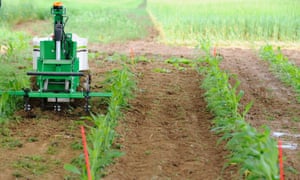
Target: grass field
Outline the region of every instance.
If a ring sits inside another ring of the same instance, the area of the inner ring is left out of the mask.
[[[194,45],[199,43],[199,39],[208,38],[217,42],[228,41],[275,41],[298,42],[300,41],[299,9],[300,5],[300,1],[294,0],[264,0],[266,1],[252,0],[247,1],[239,0],[216,0],[212,1],[208,0],[199,1],[195,0],[182,1],[160,0],[150,0],[148,10],[155,22],[161,33],[161,40],[169,44],[181,44]]]

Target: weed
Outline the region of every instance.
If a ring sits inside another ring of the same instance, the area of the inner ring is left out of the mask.
[[[164,68],[156,68],[152,70],[153,72],[158,73],[171,73],[172,71],[168,69]]]
[[[285,171],[290,172],[288,173],[296,174],[296,175],[300,174],[298,170],[291,166],[287,166],[289,167],[285,167]]]
[[[152,152],[150,150],[146,150],[148,151],[145,151],[145,155],[148,155],[146,156],[151,155]]]
[[[38,138],[36,137],[30,137],[26,140],[29,142],[37,142],[38,140]]]
[[[71,148],[74,150],[82,150],[83,148],[82,143],[78,141],[76,141],[71,144]]]
[[[300,118],[297,116],[293,116],[292,119],[293,122],[300,122]]]
[[[183,58],[171,57],[173,58],[170,58],[166,60],[165,59],[165,63],[171,64],[175,66],[178,70],[182,71],[186,70],[186,67],[184,66],[188,66],[186,65],[193,67],[195,67],[195,63],[191,60]]]
[[[143,62],[149,63],[153,61],[152,60],[144,56],[136,56],[134,59],[134,63],[138,63]]]
[[[47,154],[52,155],[56,154],[58,151],[58,149],[57,148],[53,146],[49,146],[46,151]]]
[[[19,148],[23,147],[23,143],[20,140],[12,138],[13,137],[4,137],[6,138],[2,138],[0,142],[2,147],[8,148],[11,149]]]
[[[3,125],[0,127],[0,131],[1,135],[6,136],[10,136],[11,132],[10,134],[10,129],[6,127],[8,126]]]
[[[265,118],[269,121],[274,121],[275,119],[275,117],[270,115],[269,115]]]
[[[19,169],[19,170],[23,170],[32,174],[36,175],[40,175],[45,173],[46,171],[47,173],[48,168],[46,160],[42,157],[38,155],[35,155],[31,156],[26,156],[22,157],[18,160],[15,163],[14,161],[13,167]]]
[[[120,144],[114,144],[114,146],[112,146],[116,149],[119,149],[119,151],[122,147],[122,145]]]
[[[18,172],[20,171],[15,171],[15,173],[14,171],[12,175],[17,178],[22,178],[23,177],[22,173]]]

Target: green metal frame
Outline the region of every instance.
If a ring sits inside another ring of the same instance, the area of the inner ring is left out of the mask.
[[[44,92],[38,92],[30,91],[27,93],[24,91],[0,91],[0,95],[7,93],[8,94],[12,96],[24,96],[27,94],[29,98],[73,98],[75,99],[84,98],[88,95],[90,97],[111,97],[112,95],[112,93],[108,92],[91,92],[87,94],[86,92],[82,92],[66,93],[62,93]]]
[[[66,34],[66,39],[64,43],[65,48],[61,50],[61,60],[56,60],[55,41],[40,41],[40,56],[37,62],[37,72],[63,72],[67,73],[72,72],[79,72],[79,60],[76,56],[77,50],[77,43],[72,40],[72,34]],[[41,92],[44,88],[44,83],[46,80],[54,82],[63,82],[60,84],[49,84],[46,91],[61,91],[61,92],[65,90],[64,81],[69,81],[71,86],[69,90],[71,94],[72,93],[77,91],[76,90],[79,85],[80,81],[79,76],[54,76],[38,75],[37,78],[37,85]],[[65,52],[68,52],[68,58],[67,56]]]

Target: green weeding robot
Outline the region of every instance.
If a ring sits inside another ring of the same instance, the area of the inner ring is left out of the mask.
[[[85,99],[84,107],[85,111],[89,111],[89,101],[90,97],[110,97],[112,93],[98,92],[90,92],[91,75],[87,71],[87,51],[86,47],[79,47],[74,34],[64,32],[64,28],[68,19],[66,15],[66,11],[61,2],[55,2],[51,10],[52,15],[54,15],[54,36],[45,40],[44,39],[39,41],[39,46],[35,46],[33,52],[38,55],[33,58],[34,70],[36,71],[27,72],[27,75],[32,76],[32,88],[23,89],[22,91],[7,92],[10,94],[24,97],[24,110],[29,111],[32,109],[30,103],[30,98],[37,98],[41,99],[41,106],[44,106],[47,102],[54,104],[54,111],[60,111],[61,109],[60,102],[69,102],[75,99]],[[86,58],[79,53],[85,53]],[[84,70],[83,72],[81,66],[85,66]],[[80,38],[76,39],[80,41]]]

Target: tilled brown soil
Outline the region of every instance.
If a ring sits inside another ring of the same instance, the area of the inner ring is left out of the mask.
[[[105,52],[111,55],[120,51],[129,55],[132,48],[137,55],[147,55],[153,62],[142,62],[131,66],[136,75],[138,86],[135,97],[130,103],[130,108],[124,111],[125,115],[117,129],[120,135],[118,141],[121,145],[121,150],[127,154],[116,160],[115,164],[108,168],[106,179],[231,179],[238,178],[236,168],[228,168],[223,171],[223,166],[226,161],[224,157],[229,153],[224,150],[224,145],[216,146],[217,138],[210,130],[213,116],[206,110],[206,104],[203,100],[203,92],[199,87],[201,83],[201,78],[194,69],[189,68],[185,71],[180,71],[170,65],[165,64],[162,60],[168,57],[184,57],[193,58],[200,52],[193,49],[183,48],[172,48],[159,44],[151,43],[146,46],[147,51],[141,50],[146,41],[130,42],[128,47],[116,44],[111,46],[102,45],[93,47],[93,51]],[[22,145],[11,148],[6,147],[7,142],[2,143],[0,158],[2,162],[0,168],[0,179],[13,179],[17,176],[21,179],[63,179],[66,173],[63,169],[64,163],[68,163],[80,154],[82,150],[74,150],[71,145],[76,141],[80,143],[79,124],[78,117],[68,114],[55,115],[50,112],[38,112],[38,116],[33,119],[18,119],[18,123],[14,123],[11,127],[10,138],[20,141]],[[241,82],[240,89],[246,92],[241,103],[244,107],[249,101],[255,101],[247,117],[247,121],[258,128],[262,125],[268,125],[272,132],[286,132],[297,135],[299,128],[300,114],[295,92],[277,79],[268,69],[268,63],[261,60],[258,56],[258,52],[254,50],[235,48],[224,48],[217,50],[224,58],[221,64],[221,68],[236,75]],[[300,155],[298,149],[294,150],[284,149],[285,161],[285,172],[287,179],[299,179]],[[99,59],[90,61],[94,79],[93,83],[97,83],[103,80],[103,73],[119,66],[119,63],[109,62]],[[26,162],[27,158],[38,159],[42,157],[40,164],[47,164],[49,169],[40,174],[21,168],[18,164]],[[298,50],[284,50],[283,52],[294,62],[299,65]],[[283,137],[282,140],[299,144],[299,138],[291,137]],[[170,70],[165,73],[159,73],[158,69]],[[163,54],[162,49],[168,50]],[[2,135],[2,139],[8,138]]]
[[[228,168],[223,171],[225,156],[229,153],[224,150],[224,145],[216,145],[218,137],[210,132],[212,116],[207,110],[202,96],[203,92],[200,88],[201,78],[194,69],[189,68],[185,71],[180,71],[171,65],[159,61],[153,62],[143,62],[131,66],[136,75],[138,84],[135,97],[130,103],[130,108],[124,112],[125,116],[117,129],[120,135],[118,140],[121,145],[121,150],[127,154],[117,160],[116,164],[107,170],[107,179],[164,179],[168,178],[175,179],[232,179],[237,176],[235,167]],[[2,162],[0,168],[0,175],[1,179],[47,179],[63,179],[67,173],[63,168],[64,163],[69,163],[80,154],[81,150],[72,149],[72,144],[80,141],[79,126],[81,122],[77,116],[66,112],[57,114],[50,111],[40,111],[35,107],[36,118],[21,118],[18,123],[13,123],[10,127],[10,138],[20,141],[21,145],[12,148],[0,147]],[[91,61],[91,69],[94,75],[100,75],[94,78],[93,84],[97,84],[102,79],[103,72],[119,67],[119,63]],[[156,69],[168,69],[168,73],[159,73]]]
[[[223,179],[233,179],[231,173],[236,173],[229,170],[222,171],[225,162],[224,158],[228,153],[223,149],[223,145],[216,146],[216,143],[218,138],[210,132],[212,116],[206,109],[206,104],[203,99],[203,92],[199,87],[201,79],[195,70],[191,69],[181,72],[172,67],[161,62],[153,62],[151,63],[143,63],[136,66],[135,71],[139,74],[138,79],[138,86],[136,97],[131,102],[131,107],[125,114],[125,119],[121,121],[118,130],[121,136],[119,140],[122,145],[121,150],[127,154],[116,161],[118,162],[109,169],[108,176],[104,179]],[[171,71],[168,73],[159,73],[152,71],[156,68],[165,68]]]
[[[120,136],[117,142],[121,144],[121,150],[127,154],[116,160],[115,164],[108,168],[106,179],[206,179],[210,180],[221,179],[232,179],[237,178],[235,167],[228,168],[223,171],[223,166],[226,161],[224,157],[229,153],[224,150],[224,145],[215,146],[218,138],[210,132],[212,116],[206,109],[206,104],[203,100],[203,92],[199,87],[202,78],[193,70],[180,71],[160,61],[170,57],[177,57],[196,58],[200,52],[191,48],[166,46],[155,42],[155,31],[154,35],[142,40],[111,44],[107,45],[101,44],[92,44],[89,49],[93,52],[103,52],[107,55],[112,55],[116,53],[123,53],[129,56],[132,51],[137,55],[150,57],[154,62],[146,62],[131,66],[137,77],[138,85],[135,98],[131,100],[129,109],[124,111],[124,117],[117,129]],[[80,140],[79,127],[80,121],[75,121],[80,118],[75,116],[54,115],[50,112],[42,112],[37,118],[29,120],[20,118],[18,123],[12,124],[10,137],[20,141],[22,145],[7,149],[5,142],[0,149],[0,179],[16,179],[17,174],[19,179],[63,179],[66,173],[63,169],[63,164],[69,162],[82,151],[71,149],[71,144]],[[263,125],[269,126],[272,132],[286,132],[294,135],[299,133],[300,111],[295,92],[277,79],[269,70],[268,63],[262,61],[258,56],[258,51],[254,50],[237,48],[223,48],[217,50],[224,58],[221,64],[221,68],[235,74],[241,82],[240,89],[246,92],[241,103],[241,108],[251,101],[255,101],[246,119],[249,123],[258,128]],[[284,162],[286,179],[300,179],[300,155],[299,148],[295,150],[284,149]],[[50,164],[47,171],[41,175],[16,168],[17,164],[28,157],[38,160],[39,156],[43,157],[42,163]],[[103,79],[102,74],[120,65],[112,62],[104,62],[101,58],[90,62],[94,81],[99,82]],[[282,50],[295,63],[300,67],[300,50]],[[299,137],[282,137],[282,141],[289,141],[300,144]],[[163,68],[171,71],[165,73],[155,72]]]
[[[9,134],[4,135],[2,129],[0,148],[0,179],[6,180],[23,179],[64,179],[68,174],[63,167],[65,163],[70,163],[74,159],[80,155],[81,151],[71,146],[76,143],[80,145],[80,131],[78,118],[62,114],[56,114],[53,112],[39,112],[37,109],[35,112],[37,116],[36,118],[31,118],[19,117],[19,122],[13,121],[11,122],[9,127],[10,129]]]

